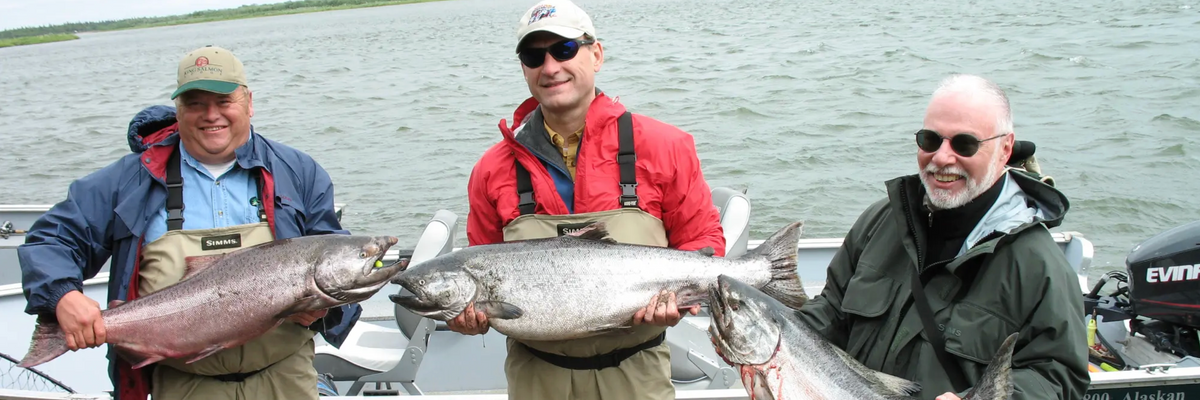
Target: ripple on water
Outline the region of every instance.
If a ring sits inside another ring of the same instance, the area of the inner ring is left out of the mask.
[[[747,186],[755,207],[750,230],[760,238],[792,220],[806,219],[806,237],[841,237],[866,206],[884,195],[881,182],[915,168],[909,128],[921,123],[928,95],[943,75],[959,71],[983,74],[1007,89],[1022,138],[1036,140],[1043,165],[1050,168],[1074,206],[1061,230],[1081,230],[1096,246],[1096,265],[1120,265],[1131,244],[1200,216],[1200,187],[1187,180],[1198,168],[1200,80],[1195,11],[1170,2],[978,2],[951,8],[928,2],[887,2],[849,9],[844,2],[776,0],[591,0],[607,54],[596,84],[631,108],[694,133],[707,180]],[[433,211],[444,208],[466,218],[465,185],[472,166],[485,149],[499,139],[495,126],[528,96],[508,23],[522,7],[516,0],[462,0],[451,2],[275,17],[266,30],[262,19],[221,22],[221,30],[202,24],[88,36],[75,43],[0,49],[0,127],[0,160],[15,164],[0,184],[10,200],[46,204],[60,200],[70,182],[129,152],[123,135],[133,114],[149,104],[169,104],[178,45],[200,36],[238,48],[256,90],[254,126],[321,161],[336,182],[338,201],[350,204],[343,224],[357,233],[391,233],[413,244]],[[388,165],[388,180],[380,185],[378,165]],[[97,85],[95,76],[112,77]]]

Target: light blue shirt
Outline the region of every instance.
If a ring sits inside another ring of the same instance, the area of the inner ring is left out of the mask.
[[[179,146],[181,175],[183,182],[183,226],[183,230],[218,228],[259,222],[257,206],[251,204],[251,199],[257,198],[257,184],[251,171],[242,168],[235,162],[229,170],[216,177],[212,176],[209,170],[188,154],[181,141]],[[167,230],[167,211],[165,206],[149,220],[148,228],[144,241],[148,244],[164,235]]]

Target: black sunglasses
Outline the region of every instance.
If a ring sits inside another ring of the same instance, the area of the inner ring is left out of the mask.
[[[935,132],[930,130],[923,129],[916,132],[916,141],[920,149],[926,152],[932,153],[937,151],[941,146],[944,140],[950,139],[951,148],[954,152],[964,157],[971,157],[976,154],[979,149],[981,143],[1006,136],[1008,133],[1001,134],[987,139],[980,140],[971,134],[963,133],[955,135],[951,138],[946,138]]]
[[[560,62],[571,60],[577,55],[582,46],[593,44],[594,40],[578,39],[568,39],[553,44],[544,48],[525,47],[518,50],[518,54],[519,58],[524,65],[529,68],[539,68],[544,64],[546,54],[549,53],[551,57]]]

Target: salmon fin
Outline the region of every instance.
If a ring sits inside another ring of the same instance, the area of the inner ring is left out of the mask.
[[[39,318],[32,337],[30,347],[27,353],[18,366],[25,368],[33,367],[50,361],[60,356],[70,350],[67,346],[65,336],[56,321],[46,320]]]
[[[126,301],[118,300],[113,300],[108,303],[108,309],[112,309],[120,306],[124,304],[125,302]]]
[[[147,354],[128,348],[122,347],[118,347],[118,355],[132,365],[130,369],[138,369],[165,359],[165,356],[157,355]]]
[[[220,260],[224,258],[226,254],[216,254],[218,255],[198,256],[185,257],[185,273],[181,279],[181,281],[186,280],[194,276],[200,272],[210,267]]]
[[[611,244],[619,244],[615,239],[611,238],[604,222],[596,222],[566,235],[569,236],[586,240],[596,240]]]
[[[747,252],[741,258],[761,257],[766,258],[770,265],[771,278],[760,290],[766,294],[793,309],[799,309],[805,304],[808,298],[797,270],[797,260],[798,242],[802,233],[803,222],[794,222],[776,232],[751,252]]]
[[[226,348],[221,344],[214,344],[205,349],[195,357],[187,361],[186,364],[190,364],[205,358],[214,354]]]
[[[514,305],[500,301],[484,301],[475,303],[475,309],[481,311],[490,318],[503,319],[515,319],[519,318],[523,315],[524,311],[518,307]]]
[[[292,305],[274,316],[275,318],[279,319],[286,318],[294,314],[327,308],[328,307],[322,307],[322,301],[320,296],[314,295],[309,295],[302,298]]]
[[[902,398],[906,398],[917,395],[921,390],[921,384],[880,372],[872,371],[872,383],[876,392],[887,395],[893,395]]]
[[[835,353],[843,364],[871,384],[873,390],[888,399],[896,398],[901,399],[909,399],[921,391],[922,386],[918,383],[873,370],[862,364],[841,349],[835,348]]]
[[[1014,390],[1011,371],[1012,363],[1012,357],[1018,333],[1011,333],[1000,347],[989,365],[985,369],[976,385],[963,398],[964,400],[987,399],[1006,399],[1011,397]]]
[[[715,251],[713,247],[709,246],[701,249],[697,250],[697,253],[709,257],[711,257],[715,255]]]
[[[614,336],[621,336],[631,334],[637,331],[630,325],[611,325],[609,326],[600,327],[589,330],[589,332],[597,336],[601,335]]]

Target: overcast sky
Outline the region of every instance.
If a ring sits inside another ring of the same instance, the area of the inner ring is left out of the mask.
[[[248,4],[258,4],[277,3],[287,0],[0,0],[0,30],[72,22],[88,22],[139,17],[173,15],[208,9],[230,8]]]

